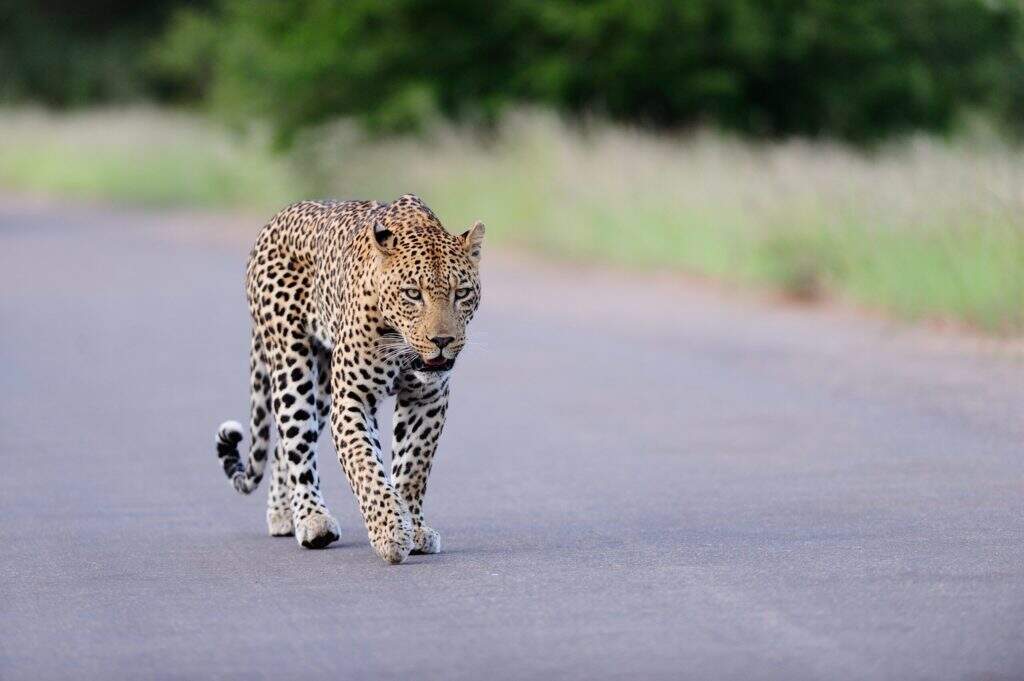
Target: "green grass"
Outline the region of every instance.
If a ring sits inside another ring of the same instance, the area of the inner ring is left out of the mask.
[[[909,319],[936,318],[961,322],[994,333],[1024,332],[1024,152],[995,146],[916,139],[866,155],[829,143],[751,144],[708,134],[672,139],[599,124],[578,130],[539,112],[513,116],[494,139],[482,140],[465,130],[439,127],[429,139],[367,140],[344,123],[312,132],[287,156],[273,156],[257,137],[237,137],[197,117],[151,110],[103,111],[56,117],[23,112],[0,113],[0,188],[146,204],[218,206],[270,212],[294,199],[316,196],[389,198],[411,190],[423,196],[454,231],[483,218],[493,239],[571,259],[612,262],[637,268],[679,270],[749,286],[774,288],[805,299],[834,295]]]
[[[0,188],[59,196],[158,206],[239,206],[253,201],[260,210],[269,210],[301,191],[286,161],[272,157],[258,140],[234,136],[192,116],[159,111],[134,109],[56,116],[24,111],[0,113]]]

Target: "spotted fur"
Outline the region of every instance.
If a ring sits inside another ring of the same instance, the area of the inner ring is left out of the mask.
[[[466,328],[480,301],[479,261],[485,227],[479,222],[460,236],[450,235],[420,198],[408,194],[389,204],[365,201],[296,203],[282,211],[263,228],[250,255],[246,277],[246,289],[252,318],[250,448],[244,464],[237,449],[243,435],[241,424],[226,421],[217,431],[217,453],[235,490],[247,495],[259,486],[269,457],[272,462],[267,518],[270,535],[292,535],[306,548],[323,548],[339,538],[339,528],[322,499],[317,468],[316,445],[320,431],[330,424],[339,459],[358,502],[373,549],[386,561],[400,564],[411,552],[438,553],[442,544],[438,533],[423,522],[423,500],[435,451],[445,421],[451,370],[466,341]],[[389,395],[396,395],[390,476],[381,455],[376,406]],[[278,437],[271,456],[271,423]]]

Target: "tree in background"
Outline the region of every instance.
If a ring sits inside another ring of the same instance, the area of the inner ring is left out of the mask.
[[[284,141],[302,128],[341,116],[354,116],[378,131],[413,130],[437,115],[485,123],[495,121],[505,107],[521,103],[545,105],[573,114],[593,114],[647,126],[673,129],[705,123],[754,135],[829,135],[863,143],[912,129],[948,132],[965,113],[978,110],[1013,125],[1024,118],[1024,10],[1016,0],[588,0],[506,0],[497,4],[470,0],[293,0],[289,2],[217,1],[210,5],[159,2],[146,5],[95,0],[74,5],[74,13],[35,10],[2,13],[0,60],[14,76],[0,94],[62,104],[110,100],[134,92],[179,101],[204,101],[231,118],[269,120]],[[50,54],[32,40],[64,45]],[[165,31],[169,9],[181,4]]]

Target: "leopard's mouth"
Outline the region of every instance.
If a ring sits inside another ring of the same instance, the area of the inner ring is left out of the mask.
[[[414,371],[435,372],[448,371],[454,366],[455,360],[446,358],[442,355],[429,359],[425,359],[418,357],[412,362],[412,368]]]

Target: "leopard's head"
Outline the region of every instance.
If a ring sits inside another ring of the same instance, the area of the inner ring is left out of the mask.
[[[459,236],[448,233],[430,210],[416,196],[406,195],[387,207],[373,227],[372,240],[378,254],[378,306],[384,320],[396,333],[383,335],[379,351],[386,356],[403,357],[415,371],[436,372],[450,370],[466,342],[466,329],[479,304],[481,292],[479,269],[481,249],[485,228],[479,221]]]

